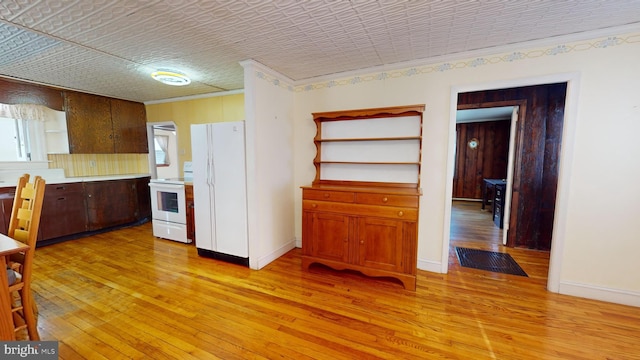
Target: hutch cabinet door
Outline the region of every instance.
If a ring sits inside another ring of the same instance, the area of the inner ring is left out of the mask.
[[[312,216],[311,248],[311,255],[317,257],[337,261],[344,262],[348,261],[349,235],[349,216],[338,214],[311,212],[307,212],[307,216]]]
[[[403,243],[403,221],[391,219],[386,219],[370,217],[359,218],[358,235],[359,250],[357,264],[365,267],[395,272],[402,271]]]

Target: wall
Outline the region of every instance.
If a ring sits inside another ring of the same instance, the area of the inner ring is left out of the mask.
[[[509,148],[510,119],[506,121],[491,121],[456,124],[457,131],[456,164],[453,181],[453,197],[467,199],[482,199],[482,186],[484,178],[495,179],[506,179],[507,163]],[[469,147],[468,142],[472,139],[478,139],[477,148],[473,149]]]
[[[190,124],[196,124],[209,123],[225,121],[236,121],[245,120],[244,99],[244,93],[229,95],[190,99],[177,99],[172,101],[154,102],[150,102],[145,104],[147,116],[147,122],[160,122],[171,121],[175,122],[177,135],[179,168],[181,177],[184,161],[191,161],[191,145]]]
[[[419,268],[432,271],[446,271],[449,235],[450,191],[452,187],[455,97],[458,92],[556,82],[560,77],[569,79],[567,111],[564,131],[549,288],[553,291],[640,306],[640,274],[636,269],[636,255],[640,250],[635,222],[638,214],[640,166],[628,160],[640,157],[640,144],[634,139],[640,130],[640,93],[637,61],[640,57],[640,29],[634,28],[632,33],[609,34],[562,42],[558,39],[496,50],[492,53],[475,53],[459,59],[412,66],[396,69],[372,69],[368,72],[335,75],[296,86],[294,114],[295,124],[294,145],[295,161],[296,237],[301,238],[301,195],[298,186],[307,185],[314,179],[313,159],[316,153],[312,140],[316,131],[310,114],[314,112],[425,103],[426,109],[424,114],[421,183],[423,192],[420,207],[418,256]],[[597,196],[605,189],[608,196]]]
[[[249,246],[250,266],[254,269],[259,269],[295,247],[295,227],[294,223],[295,207],[294,194],[291,190],[295,187],[293,154],[294,128],[292,113],[293,107],[292,81],[252,60],[241,63],[244,67],[247,123],[246,121],[247,157],[247,170]]]
[[[48,154],[49,169],[64,169],[65,177],[75,177],[132,174],[149,174],[148,161],[148,154]]]

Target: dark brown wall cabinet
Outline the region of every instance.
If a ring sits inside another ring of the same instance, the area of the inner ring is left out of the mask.
[[[104,153],[148,153],[148,145],[146,131],[146,114],[144,104],[82,93],[67,91],[65,97],[66,113],[70,152],[75,154]]]

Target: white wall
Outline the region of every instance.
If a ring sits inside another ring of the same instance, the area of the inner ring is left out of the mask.
[[[245,104],[247,155],[247,172],[249,247],[250,268],[259,269],[295,247],[294,208],[294,195],[291,190],[294,186],[293,153],[293,123],[292,119],[293,93],[290,86],[291,80],[253,61],[242,62],[245,69]]]
[[[570,78],[567,111],[565,121],[559,191],[555,225],[552,255],[553,268],[558,284],[550,289],[569,294],[640,306],[640,272],[637,268],[637,255],[640,251],[640,239],[637,223],[640,218],[637,205],[640,201],[640,143],[635,139],[640,130],[640,72],[637,65],[640,61],[640,28],[624,33],[604,35],[592,33],[590,38],[556,40],[545,43],[525,44],[518,47],[495,49],[493,53],[473,54],[459,58],[430,62],[394,69],[371,69],[367,72],[343,74],[295,85],[294,123],[295,181],[292,187],[295,198],[295,231],[297,238],[301,237],[301,186],[310,184],[314,177],[313,159],[316,151],[313,142],[315,129],[311,112],[418,104],[426,104],[423,127],[422,164],[421,184],[423,192],[420,206],[418,260],[420,269],[435,271],[446,269],[446,258],[449,232],[447,220],[451,197],[452,139],[451,128],[456,99],[450,99],[456,89],[475,89],[522,86],[547,79]]]

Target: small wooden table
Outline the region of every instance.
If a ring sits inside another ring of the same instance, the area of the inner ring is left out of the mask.
[[[506,181],[502,179],[485,179],[487,178],[483,179],[482,194],[482,203],[481,210],[484,211],[485,209],[486,204],[488,204],[489,199],[489,195],[493,193],[495,186],[501,184],[506,184]]]
[[[12,254],[22,252],[29,249],[29,246],[23,243],[17,241],[5,235],[0,234],[0,265],[1,269],[0,282],[0,340],[16,340],[15,336],[13,320],[11,308],[11,295],[9,292],[9,287],[6,269],[7,265],[7,257]]]

